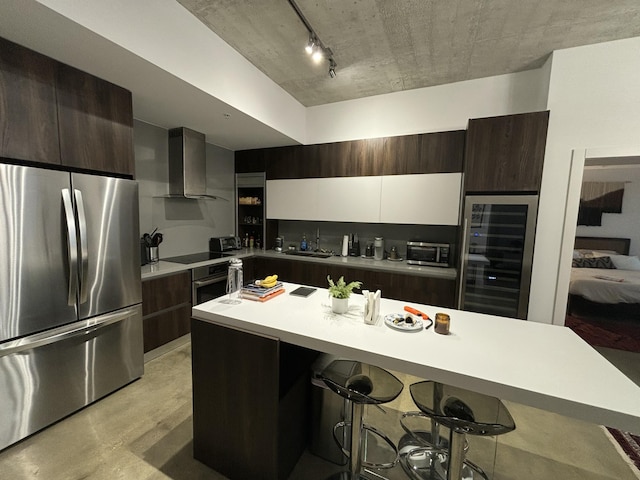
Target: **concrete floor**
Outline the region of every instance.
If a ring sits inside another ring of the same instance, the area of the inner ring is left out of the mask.
[[[190,344],[186,344],[148,362],[144,377],[98,402],[17,444],[0,452],[0,479],[45,479],[49,480],[102,479],[169,479],[178,480],[221,479],[225,478],[192,458]],[[492,438],[470,438],[470,457],[478,463],[496,480],[520,478],[547,480],[553,479],[572,480],[636,480],[640,478],[617,451],[602,427],[578,421],[543,411],[508,402],[507,405],[517,424],[515,432]],[[397,421],[400,411],[415,409],[406,389],[402,396],[391,404],[385,416],[375,408],[367,412],[368,421],[382,429],[396,441],[402,433]],[[321,479],[340,468],[308,453],[304,453],[289,480],[308,480]],[[638,366],[638,354],[616,359]],[[390,473],[392,478],[405,478],[399,467]],[[403,377],[407,385],[418,379]]]

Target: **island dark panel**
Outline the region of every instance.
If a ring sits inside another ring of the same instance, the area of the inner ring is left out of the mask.
[[[192,357],[194,458],[233,480],[246,479],[283,480],[288,477],[307,445],[309,416],[310,364],[315,354],[309,350],[287,345],[275,338],[260,336],[192,318]]]

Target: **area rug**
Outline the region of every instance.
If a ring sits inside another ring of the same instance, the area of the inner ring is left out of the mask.
[[[609,433],[618,444],[622,450],[627,456],[631,464],[633,464],[640,472],[640,436],[625,432],[620,431],[609,427],[606,427]]]
[[[600,318],[582,317],[571,315],[566,315],[565,325],[571,329],[588,343],[593,346],[610,348],[640,353],[640,321],[609,319]]]

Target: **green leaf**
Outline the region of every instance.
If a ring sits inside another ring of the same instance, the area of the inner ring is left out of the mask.
[[[342,275],[337,282],[334,282],[328,274],[327,278],[329,286],[328,290],[331,295],[336,298],[349,298],[354,288],[360,288],[363,282],[357,281],[353,281],[347,284]]]

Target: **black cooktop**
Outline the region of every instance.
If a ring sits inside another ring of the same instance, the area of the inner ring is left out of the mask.
[[[166,258],[161,259],[165,261],[183,264],[188,264],[201,262],[211,260],[218,259],[235,255],[232,253],[210,252],[203,252],[199,253]]]

